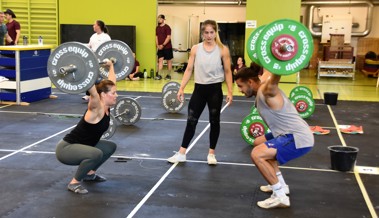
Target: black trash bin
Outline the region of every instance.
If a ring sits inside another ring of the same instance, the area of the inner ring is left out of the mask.
[[[338,97],[338,93],[332,92],[325,92],[324,95],[324,104],[331,105],[336,105],[337,103]]]
[[[333,146],[329,146],[328,149],[330,150],[331,162],[331,169],[345,172],[347,171],[351,171],[355,165],[357,156],[359,149],[355,147],[346,146],[334,145]]]

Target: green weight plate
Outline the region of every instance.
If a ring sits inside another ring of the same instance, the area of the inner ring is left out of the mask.
[[[139,120],[141,116],[141,108],[138,102],[132,98],[124,97],[125,98],[118,99],[116,104],[114,107],[115,118],[121,123],[125,125],[131,125],[139,121]]]
[[[268,128],[267,126],[259,115],[253,114],[248,114],[243,120],[240,127],[240,130],[242,137],[248,144],[253,145],[254,142],[256,138],[263,135],[268,132]]]
[[[111,138],[114,134],[116,130],[117,127],[115,118],[111,113],[110,116],[110,121],[108,129],[105,131],[101,137],[101,139],[107,139]]]
[[[298,72],[306,66],[307,66],[310,60],[314,49],[312,36],[309,30],[302,24],[296,21],[287,19],[281,19],[268,24],[262,31],[257,40],[257,56],[262,66],[272,73],[279,75],[289,75]],[[286,60],[289,55],[290,59]]]
[[[162,94],[163,94],[169,89],[175,89],[179,90],[180,86],[181,85],[177,82],[172,81],[167,83],[163,86],[162,90]]]
[[[313,94],[311,90],[308,87],[304,86],[298,86],[294,88],[293,88],[290,93],[289,97],[291,98],[299,93],[306,93],[309,97],[313,98]]]
[[[248,55],[251,60],[259,65],[261,65],[257,56],[257,40],[260,34],[264,28],[265,27],[264,25],[257,28],[252,32],[247,41],[246,48]]]
[[[181,102],[177,99],[177,95],[178,91],[177,89],[169,89],[163,94],[162,99],[162,105],[167,112],[172,113],[177,113],[181,111],[183,109],[185,101]]]
[[[252,114],[259,115],[259,114],[256,107],[254,105],[251,107],[251,110],[250,114]]]
[[[305,93],[300,93],[290,98],[291,101],[294,105],[299,114],[302,118],[307,118],[311,116],[314,112],[315,108],[315,104],[314,100]]]

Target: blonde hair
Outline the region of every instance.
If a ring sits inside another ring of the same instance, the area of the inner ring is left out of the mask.
[[[205,28],[208,24],[209,25],[212,27],[216,34],[216,36],[215,40],[217,45],[221,48],[225,47],[223,46],[225,45],[221,42],[218,31],[218,26],[216,21],[212,20],[206,20],[202,23],[201,28],[201,33],[202,35],[205,30]]]

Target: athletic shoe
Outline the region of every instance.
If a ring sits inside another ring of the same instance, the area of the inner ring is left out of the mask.
[[[88,182],[105,182],[107,179],[104,177],[96,174],[93,174],[89,175],[85,175],[87,176],[83,178],[83,181]]]
[[[285,208],[290,207],[290,201],[288,196],[285,196],[279,197],[274,194],[272,194],[271,197],[263,201],[258,201],[257,204],[259,207],[267,209],[276,208]]]
[[[166,160],[169,162],[175,164],[175,163],[184,162],[186,161],[186,154],[181,154],[178,152],[173,152],[176,154]]]
[[[160,75],[158,75],[153,79],[157,80],[161,80],[162,78],[162,76]]]
[[[211,165],[216,165],[217,163],[217,161],[214,154],[208,154],[207,159],[208,164]]]
[[[330,130],[328,130],[324,129],[319,126],[310,126],[310,130],[314,133],[312,134],[319,135],[325,135],[330,133]]]
[[[351,126],[346,126],[346,128],[344,127],[345,128],[340,128],[340,130],[342,133],[351,134],[363,134],[363,127],[361,126],[349,125]]]
[[[273,192],[272,189],[271,185],[267,185],[265,186],[260,186],[260,190],[263,192],[267,193],[271,193]],[[286,195],[289,195],[290,193],[289,186],[287,185],[281,187],[283,188]]]
[[[89,101],[90,96],[86,95],[81,98],[85,101]]]
[[[166,75],[165,80],[171,80],[171,76],[170,75]]]
[[[80,183],[73,183],[75,184],[70,184],[67,186],[68,190],[78,194],[87,194],[88,192],[89,191],[82,186],[81,185]]]

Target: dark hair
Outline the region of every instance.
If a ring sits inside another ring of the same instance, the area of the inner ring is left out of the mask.
[[[263,70],[263,68],[254,62],[252,62],[249,67],[242,68],[237,72],[235,76],[235,80],[241,79],[244,82],[250,79],[254,80],[255,81],[259,81],[259,79],[258,75],[261,75]]]
[[[96,23],[100,28],[102,32],[109,34],[109,31],[106,25],[105,24],[102,20],[96,20]]]
[[[115,83],[113,81],[106,79],[102,79],[104,80],[101,80],[99,84],[96,85],[96,89],[99,95],[103,92],[106,93],[110,91],[113,86],[115,86]]]
[[[5,10],[4,14],[8,14],[12,16],[12,18],[16,18],[16,16],[14,12],[10,9],[6,9],[6,12]]]
[[[238,60],[238,58],[241,58],[242,60],[243,65],[247,64],[245,62],[245,61],[244,57],[240,56],[236,59]]]

